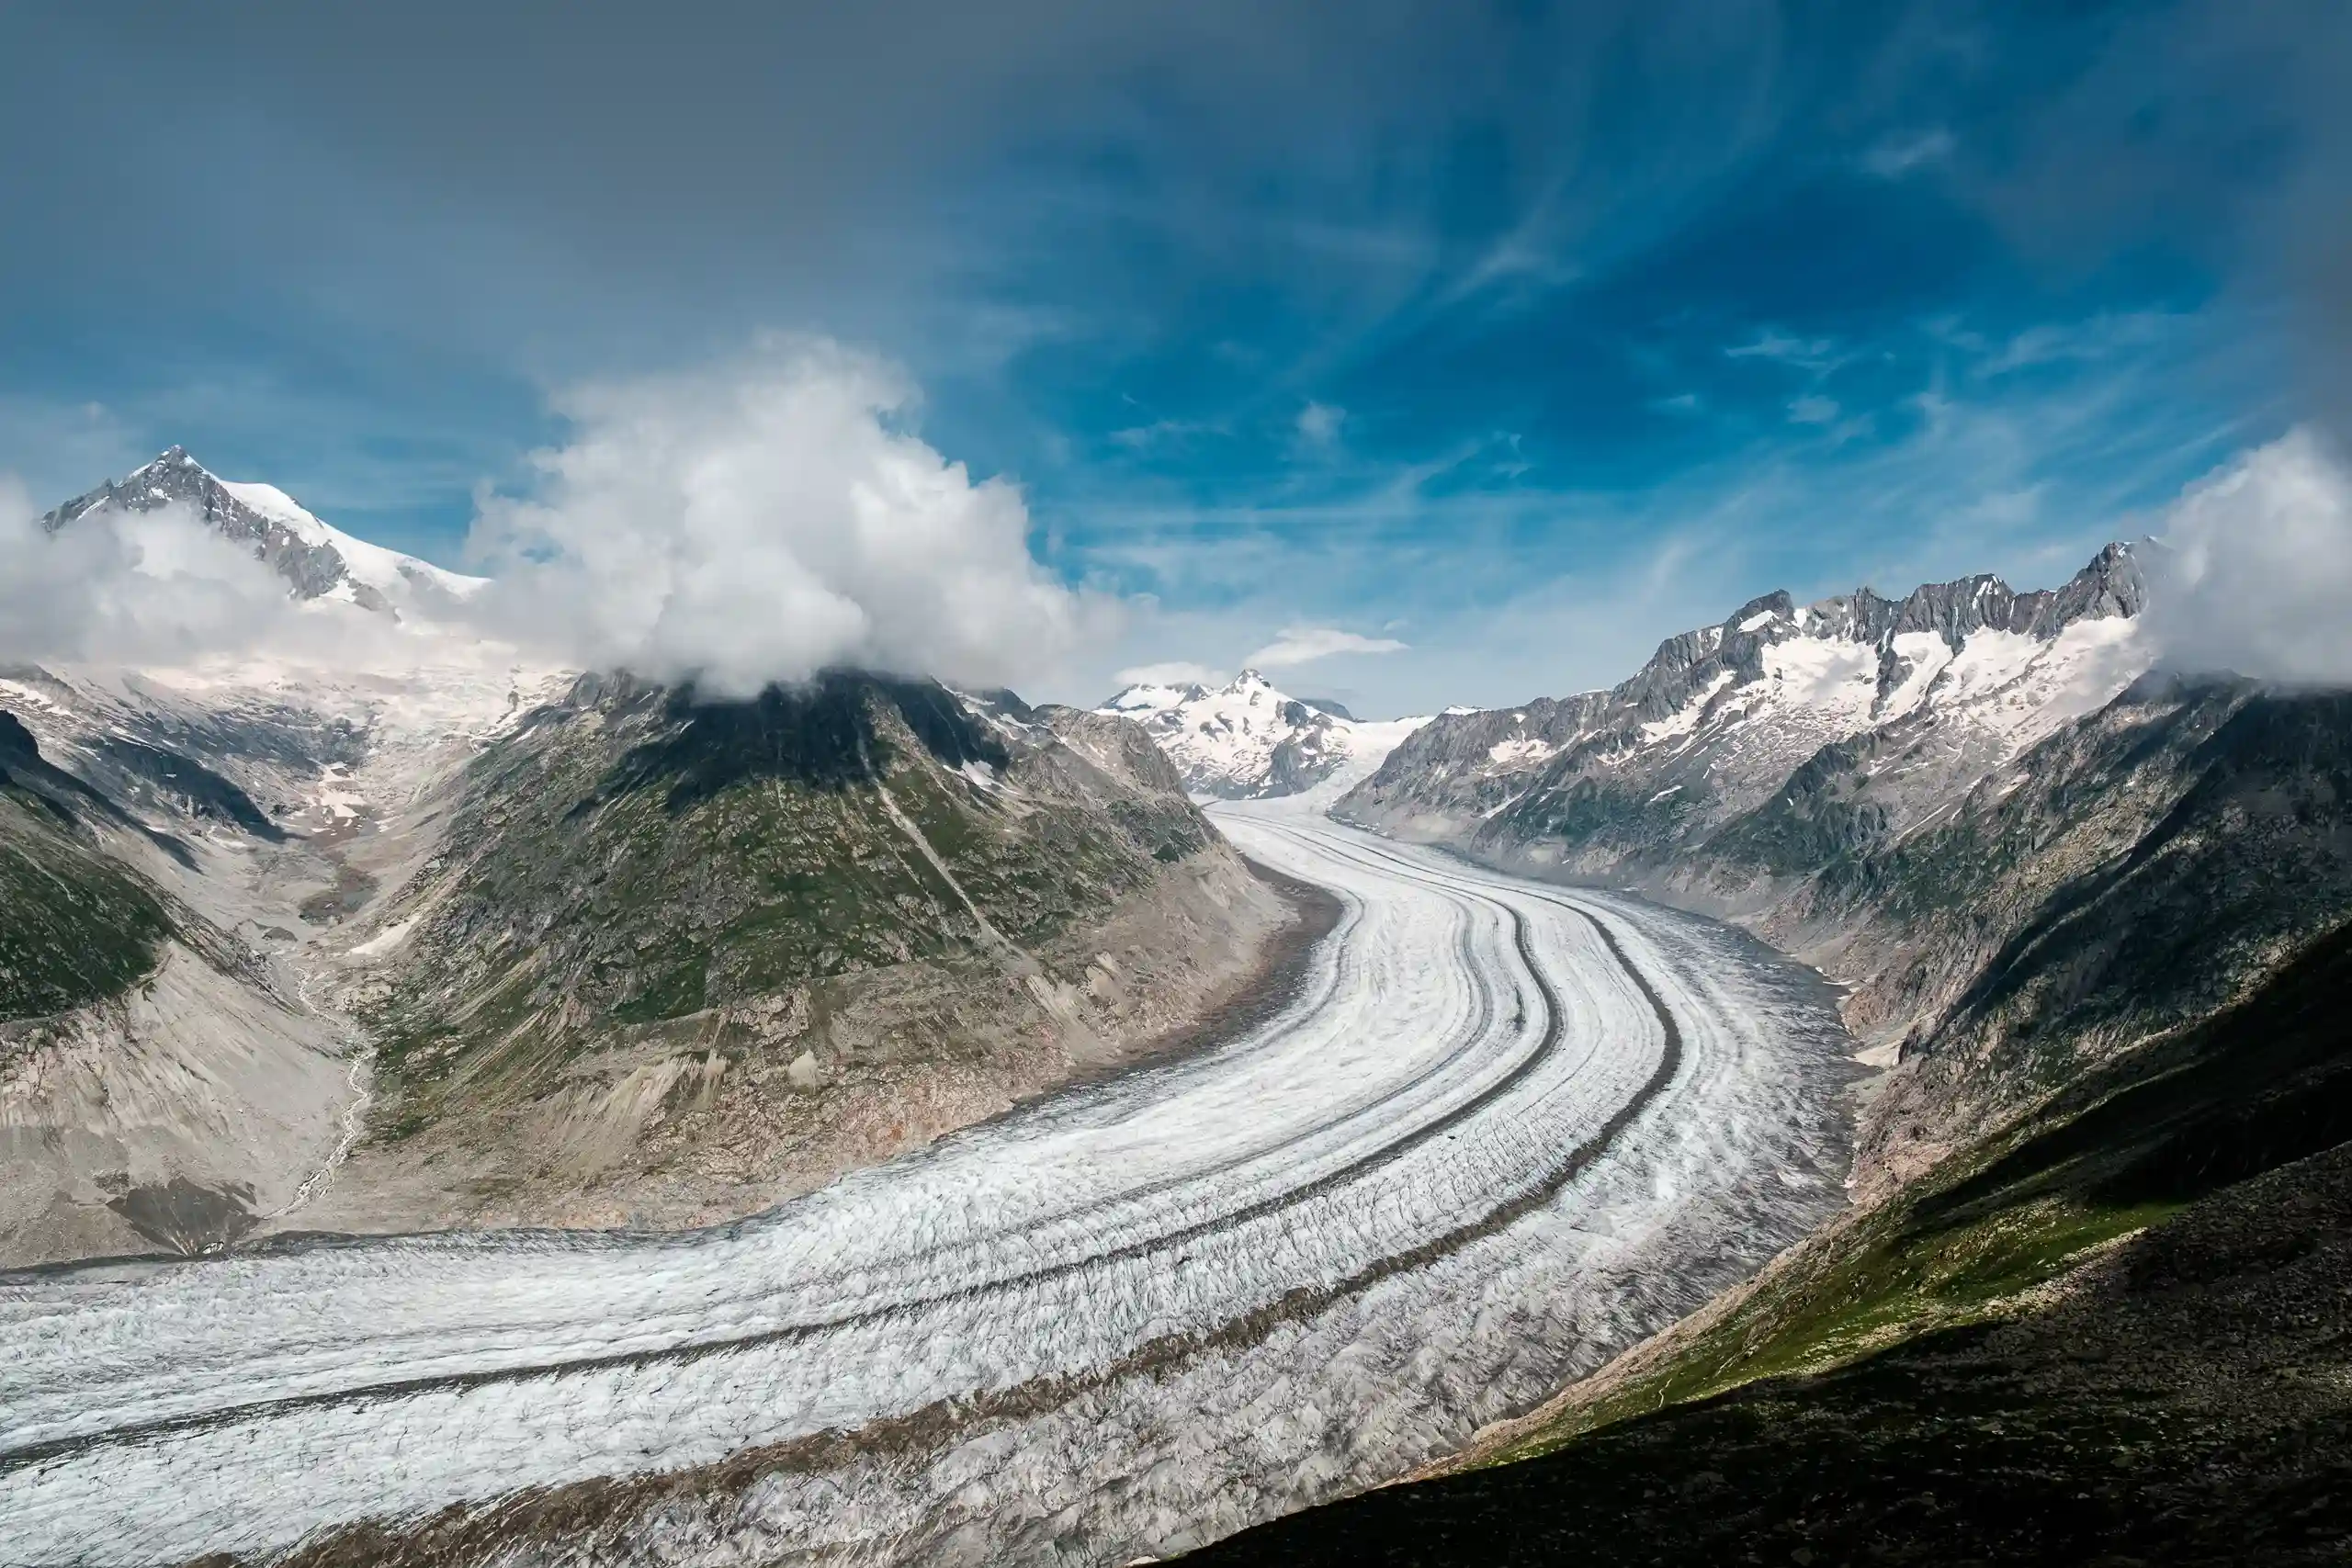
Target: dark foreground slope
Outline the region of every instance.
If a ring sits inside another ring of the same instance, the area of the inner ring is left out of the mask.
[[[1832,1227],[1784,1258],[1755,1286],[1472,1456],[1486,1467],[1382,1491],[1260,1528],[1199,1555],[1202,1563],[1776,1562],[2334,1563],[2352,1556],[2352,928],[2324,940],[2249,999],[2142,1057],[2087,1077],[2021,1126],[1885,1206]]]

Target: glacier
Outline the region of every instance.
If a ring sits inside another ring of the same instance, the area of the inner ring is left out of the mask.
[[[37,1565],[175,1562],[211,1553],[470,1562],[1123,1562],[1166,1554],[1406,1471],[1451,1450],[1743,1276],[1841,1204],[1849,1042],[1818,980],[1735,931],[1614,894],[1521,880],[1328,822],[1298,802],[1221,804],[1216,820],[1246,854],[1335,894],[1343,911],[1287,1004],[1235,1040],[1155,1068],[1054,1095],[752,1219],[694,1234],[508,1232],[295,1241],[208,1259],[84,1266],[0,1278],[0,1562]]]

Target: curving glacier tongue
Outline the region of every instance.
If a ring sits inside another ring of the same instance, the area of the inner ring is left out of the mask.
[[[511,1233],[335,1243],[164,1267],[82,1269],[0,1286],[0,1562],[153,1562],[364,1540],[370,1557],[463,1561],[568,1555],[586,1535],[607,1562],[1125,1560],[1171,1551],[1424,1461],[1681,1313],[1807,1228],[1838,1202],[1843,1036],[1810,980],[1734,932],[1621,897],[1519,882],[1265,805],[1219,808],[1219,822],[1247,853],[1337,893],[1345,913],[1283,1010],[1214,1052],[1044,1101],[749,1222],[677,1238]]]

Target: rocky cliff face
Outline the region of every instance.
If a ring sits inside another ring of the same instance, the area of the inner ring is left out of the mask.
[[[1854,1023],[1886,1042],[1903,1066],[1866,1123],[1860,1171],[1865,1191],[1887,1190],[2091,1071],[2233,1005],[2352,916],[2352,695],[2276,691],[2230,680],[2186,681],[2150,675],[2100,712],[2071,725],[1974,788],[1946,819],[1897,843],[1829,860],[1766,919],[1767,933],[1814,956],[1853,987],[1848,1010]]]

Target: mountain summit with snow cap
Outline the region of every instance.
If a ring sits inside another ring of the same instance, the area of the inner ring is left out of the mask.
[[[109,511],[137,514],[183,508],[220,536],[244,547],[287,581],[295,599],[342,601],[398,619],[403,611],[425,611],[466,599],[484,587],[489,580],[457,573],[345,534],[312,514],[284,491],[267,484],[220,480],[176,445],[140,469],[59,506],[40,519],[44,530],[53,534],[94,514]]]
[[[1340,785],[1368,774],[1395,746],[1427,719],[1410,718],[1382,722],[1359,721],[1337,702],[1291,697],[1254,669],[1245,669],[1227,685],[1140,683],[1125,688],[1096,711],[1136,720],[1148,730],[1177,768],[1189,792],[1228,798],[1250,798],[1298,795],[1336,780]]]

